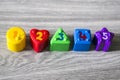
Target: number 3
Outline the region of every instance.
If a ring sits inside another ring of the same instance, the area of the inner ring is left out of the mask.
[[[106,32],[103,32],[103,34],[102,39],[107,40],[108,38],[108,36]]]
[[[37,32],[36,35],[37,35],[36,40],[43,40],[42,36],[43,36],[42,32]]]
[[[63,34],[64,35],[63,33],[59,33],[60,38],[57,38],[57,40],[63,40],[64,38]]]

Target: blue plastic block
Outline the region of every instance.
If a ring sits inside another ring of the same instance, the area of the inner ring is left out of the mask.
[[[74,34],[74,43],[73,50],[76,51],[88,51],[90,49],[91,41],[92,43],[91,38],[91,33],[89,29],[75,29]]]

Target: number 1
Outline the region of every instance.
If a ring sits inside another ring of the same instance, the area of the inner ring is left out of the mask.
[[[14,31],[14,36],[12,37],[16,40],[20,40],[21,39],[20,36],[17,31]]]

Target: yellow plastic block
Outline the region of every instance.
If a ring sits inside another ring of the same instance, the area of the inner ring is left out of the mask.
[[[17,26],[14,26],[9,29],[8,30],[6,34],[7,44],[7,46],[9,50],[14,52],[18,52],[24,49],[26,45],[26,35],[25,31],[21,28]]]

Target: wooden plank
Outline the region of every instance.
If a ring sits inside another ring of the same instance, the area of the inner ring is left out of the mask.
[[[120,30],[120,23],[120,10],[119,12],[120,5],[120,1],[118,0],[98,0],[45,0],[5,0],[0,2],[0,28],[1,26],[0,33],[0,79],[16,80],[27,80],[25,79],[35,80],[39,79],[40,80],[87,80],[119,80],[120,78]],[[36,28],[43,29],[47,29],[50,31],[51,35],[56,31],[58,27],[62,27],[71,38],[72,41],[73,39],[73,32],[75,28],[87,28],[91,29],[93,35],[95,31],[100,30],[103,26],[107,27],[111,31],[115,33],[115,37],[110,51],[106,53],[101,51],[97,52],[95,51],[93,46],[92,45],[91,51],[85,52],[76,52],[72,51],[64,52],[51,52],[47,49],[39,54],[36,54],[32,49],[29,40],[29,30],[34,27]],[[15,25],[16,25],[20,26],[25,29],[25,30],[27,34],[27,40],[28,40],[26,48],[24,51],[17,53],[13,53],[8,50],[7,49],[6,44],[6,40],[5,36],[7,29]]]

